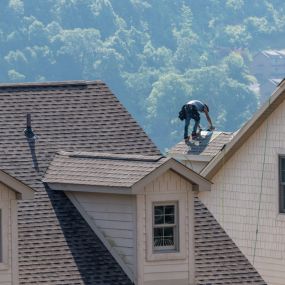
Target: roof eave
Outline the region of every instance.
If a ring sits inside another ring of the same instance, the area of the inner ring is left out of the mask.
[[[285,82],[283,79],[279,86],[280,86],[271,96],[266,102],[254,115],[239,131],[229,143],[224,147],[220,153],[216,155],[206,167],[201,171],[201,175],[208,179],[212,179],[219,170],[230,158],[256,130],[285,99]]]
[[[127,195],[132,194],[131,188],[130,187],[110,186],[92,185],[82,184],[76,184],[57,182],[52,182],[44,181],[49,187],[51,189],[56,191],[77,192],[85,192],[98,193],[119,194],[123,194]]]
[[[22,182],[15,178],[11,176],[5,172],[1,170],[0,171],[0,181],[11,189],[17,193],[17,199],[20,200],[29,200],[34,198],[34,190]]]
[[[53,190],[59,191],[74,192],[88,192],[99,193],[122,194],[137,194],[144,190],[144,187],[155,179],[164,174],[166,171],[171,170],[175,172],[190,182],[193,186],[193,190],[202,191],[210,191],[211,187],[211,182],[205,178],[184,165],[173,158],[169,158],[163,163],[135,182],[130,183],[124,186],[117,185],[117,186],[100,185],[92,184],[94,185],[86,184],[71,183],[67,181],[62,181],[50,180],[46,178],[42,180],[45,183]]]

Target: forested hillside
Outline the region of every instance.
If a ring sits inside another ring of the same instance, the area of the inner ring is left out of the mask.
[[[2,0],[0,4],[0,23],[1,59],[0,81],[5,82],[77,80],[82,79],[88,80],[99,79],[107,83],[123,103],[162,150],[182,139],[183,133],[183,123],[176,117],[181,105],[194,98],[207,102],[215,125],[222,130],[236,130],[257,109],[259,97],[248,86],[256,81],[249,73],[248,66],[253,55],[256,51],[269,48],[284,48],[285,20],[285,1],[275,0],[138,0]]]

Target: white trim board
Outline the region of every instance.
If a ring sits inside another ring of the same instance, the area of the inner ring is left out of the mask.
[[[0,182],[1,182],[10,188],[17,193],[17,199],[21,200],[22,199],[26,200],[33,199],[34,197],[34,193],[35,191],[31,188],[17,179],[13,177],[5,172],[1,170],[0,171]]]

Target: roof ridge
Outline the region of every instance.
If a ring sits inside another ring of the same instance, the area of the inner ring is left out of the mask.
[[[105,84],[103,81],[99,80],[88,80],[90,81],[84,80],[67,80],[65,81],[57,81],[37,82],[31,82],[11,83],[0,83],[0,88],[18,88],[37,87],[50,87],[69,86],[85,86],[93,84]]]
[[[103,159],[118,160],[135,161],[156,162],[157,162],[163,158],[166,158],[162,155],[151,155],[153,156],[148,155],[128,154],[109,153],[103,152],[87,152],[75,151],[71,152],[65,151],[58,151],[57,154],[60,155],[76,158],[86,158]]]

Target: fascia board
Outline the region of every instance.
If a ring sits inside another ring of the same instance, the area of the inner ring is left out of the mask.
[[[13,177],[1,170],[0,171],[0,181],[11,189],[17,193],[17,199],[20,200],[29,200],[34,198],[34,193],[35,191],[31,188],[17,179]]]
[[[49,182],[45,182],[49,187],[51,189],[56,191],[85,192],[98,193],[119,194],[132,194],[131,189],[130,187],[101,186],[95,185],[85,185],[75,184],[65,183]]]
[[[169,156],[180,161],[181,160],[189,160],[195,162],[208,162],[215,156],[209,155],[196,155],[190,154],[192,155],[177,153],[169,153]]]
[[[219,154],[215,156],[205,168],[201,171],[201,175],[202,175],[208,179],[212,179],[214,175],[215,175],[225,162],[227,162],[230,158],[243,144],[254,132],[270,115],[283,101],[285,98],[285,91],[284,93],[285,85],[285,81],[283,80],[280,85],[280,86],[265,103],[254,115],[237,133],[233,139],[229,142]]]
[[[182,176],[184,178],[192,183],[193,187],[194,190],[205,191],[210,191],[211,189],[211,185],[212,183],[197,173],[185,166],[179,162],[172,158],[170,158],[163,164],[154,170],[137,182],[132,186],[132,190],[133,194],[137,194],[142,192],[144,191],[144,187],[158,177],[164,174],[166,171],[171,170]]]

